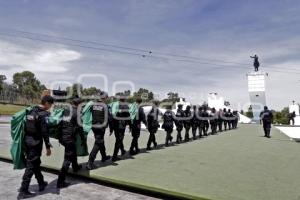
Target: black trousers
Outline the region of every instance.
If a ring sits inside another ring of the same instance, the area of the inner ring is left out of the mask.
[[[93,128],[92,131],[93,129],[95,140],[94,145],[91,152],[90,151],[89,159],[89,163],[93,163],[94,162],[99,151],[101,151],[100,152],[102,159],[107,157],[106,152],[104,137],[105,135],[105,128]]]
[[[180,142],[182,141],[182,137],[181,133],[183,129],[183,125],[178,125],[177,130],[177,140],[175,141]]]
[[[224,124],[224,128],[226,132],[227,129],[227,125],[228,123],[225,119]]]
[[[188,124],[186,124],[185,127],[185,141],[188,141],[189,139],[189,131],[191,126]]]
[[[271,123],[265,122],[263,122],[263,127],[265,135],[265,136],[269,137],[267,136],[270,136],[271,128]]]
[[[192,124],[192,131],[193,139],[196,139],[196,134],[198,126],[199,125]]]
[[[222,121],[218,121],[218,128],[219,132],[222,132],[222,126],[223,122]]]
[[[65,147],[64,159],[63,164],[58,177],[58,183],[62,183],[65,181],[68,170],[71,164],[72,164],[72,168],[76,170],[77,168],[78,170],[78,163],[77,158],[76,147],[75,142],[69,142],[71,143],[66,143],[62,145]]]
[[[211,123],[211,130],[212,134],[216,134],[217,132],[217,123]]]
[[[44,178],[41,172],[41,168],[40,167],[41,163],[41,159],[40,159],[42,151],[43,145],[42,140],[39,141],[35,140],[31,137],[25,137],[26,158],[26,167],[22,180],[20,192],[28,191],[32,176],[34,175],[37,180],[38,184],[40,185],[44,183]]]
[[[115,129],[115,132],[114,130],[116,140],[115,141],[115,145],[114,150],[113,157],[117,157],[120,150],[123,154],[125,151],[123,141],[124,140],[125,132],[126,129]]]
[[[207,132],[205,124],[200,124],[199,127],[199,137],[201,137],[205,135],[206,137],[207,133]]]
[[[290,118],[289,120],[289,124],[291,120],[292,121],[292,125],[296,124],[295,123],[295,122],[294,118]]]
[[[229,120],[227,121],[228,127],[228,129],[231,130],[232,129],[232,125],[231,120]]]
[[[157,131],[157,129],[151,129],[153,130],[150,129],[149,131],[150,135],[149,133],[149,138],[147,144],[147,148],[150,148],[153,143],[154,146],[158,146],[157,145],[155,134]]]
[[[165,145],[167,145],[168,146],[170,141],[171,143],[173,138],[172,137],[173,128],[167,128],[169,129],[165,129],[166,133],[166,138]]]
[[[141,131],[140,127],[133,125],[132,130],[132,138],[133,136],[130,149],[131,152],[138,151],[139,151],[138,142],[138,140],[140,136],[140,131]]]

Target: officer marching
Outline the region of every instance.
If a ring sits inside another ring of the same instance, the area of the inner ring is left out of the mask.
[[[47,119],[50,114],[48,111],[52,106],[54,102],[54,100],[51,96],[47,95],[42,97],[41,104],[35,107],[27,114],[25,126],[25,137],[24,137],[26,152],[26,167],[25,172],[23,176],[20,191],[17,199],[21,199],[30,198],[36,194],[29,192],[29,187],[31,179],[34,174],[39,186],[39,191],[43,191],[48,184],[45,180],[41,172],[41,158],[43,147],[43,140],[46,147],[46,156],[51,156],[51,149],[52,145],[50,144],[49,137],[49,131],[47,123]]]
[[[86,168],[89,170],[95,169],[96,167],[94,164],[94,162],[99,151],[100,151],[101,157],[102,157],[101,161],[104,162],[110,159],[111,157],[106,154],[105,141],[105,136],[106,128],[110,125],[112,118],[111,113],[109,107],[106,103],[108,96],[109,95],[105,92],[100,92],[100,99],[91,107],[92,117],[93,118],[92,123],[93,127],[92,130],[93,131],[95,140],[94,145],[91,152],[90,153],[88,162]]]
[[[141,128],[141,123],[143,122],[147,128],[147,122],[146,117],[144,111],[144,109],[140,106],[142,102],[142,99],[137,97],[136,102],[138,106],[138,113],[135,119],[133,119],[131,130],[132,134],[132,140],[130,149],[129,153],[132,155],[135,155],[139,153],[140,151],[139,147],[138,146],[138,140],[140,136]]]
[[[57,188],[62,188],[66,187],[70,185],[69,183],[65,182],[66,176],[66,175],[71,164],[74,172],[78,172],[82,167],[82,166],[78,164],[77,158],[76,143],[76,138],[77,134],[81,137],[81,141],[85,140],[82,127],[79,125],[78,120],[78,106],[81,102],[81,98],[76,98],[72,100],[72,105],[71,109],[65,109],[63,112],[63,119],[60,124],[59,142],[64,146],[65,150],[64,155],[64,159],[63,164],[58,176],[57,184]]]

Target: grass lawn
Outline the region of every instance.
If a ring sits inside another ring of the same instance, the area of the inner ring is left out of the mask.
[[[25,108],[24,106],[13,105],[9,104],[0,104],[0,115],[12,115],[21,110]]]

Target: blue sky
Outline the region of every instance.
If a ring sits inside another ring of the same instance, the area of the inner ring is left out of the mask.
[[[60,81],[64,80],[74,82],[81,73],[101,73],[107,75],[110,89],[114,81],[132,81],[136,88],[145,87],[152,90],[162,98],[164,93],[171,91],[178,92],[194,103],[204,101],[208,92],[217,92],[234,104],[243,104],[248,101],[246,73],[252,70],[252,62],[249,56],[257,53],[260,57],[263,70],[269,73],[267,81],[267,90],[268,104],[275,109],[288,105],[293,99],[300,102],[299,86],[300,60],[299,56],[300,50],[300,2],[296,0],[259,1],[233,0],[135,0],[103,1],[99,0],[71,1],[64,0],[54,1],[38,1],[31,0],[15,1],[0,0],[0,72],[10,77],[13,73],[27,69],[35,72],[39,78],[49,86],[54,81]],[[94,41],[109,44],[153,51],[153,56],[162,56],[158,52],[197,57],[197,62],[179,61],[185,59],[170,57],[165,59],[122,54],[76,47],[73,42],[57,41],[64,44],[39,42],[17,37],[10,37],[1,35],[3,33],[16,34],[11,29],[88,41]],[[85,84],[101,87],[101,83],[94,78]],[[233,62],[221,65],[220,61]],[[203,64],[208,61],[214,65]],[[291,73],[283,73],[282,70],[286,70]]]

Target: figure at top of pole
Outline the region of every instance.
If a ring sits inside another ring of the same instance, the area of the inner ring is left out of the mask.
[[[256,55],[252,56],[249,57],[254,59],[254,65],[253,63],[254,67],[254,70],[257,72],[260,65],[260,64],[258,60],[258,56]]]

